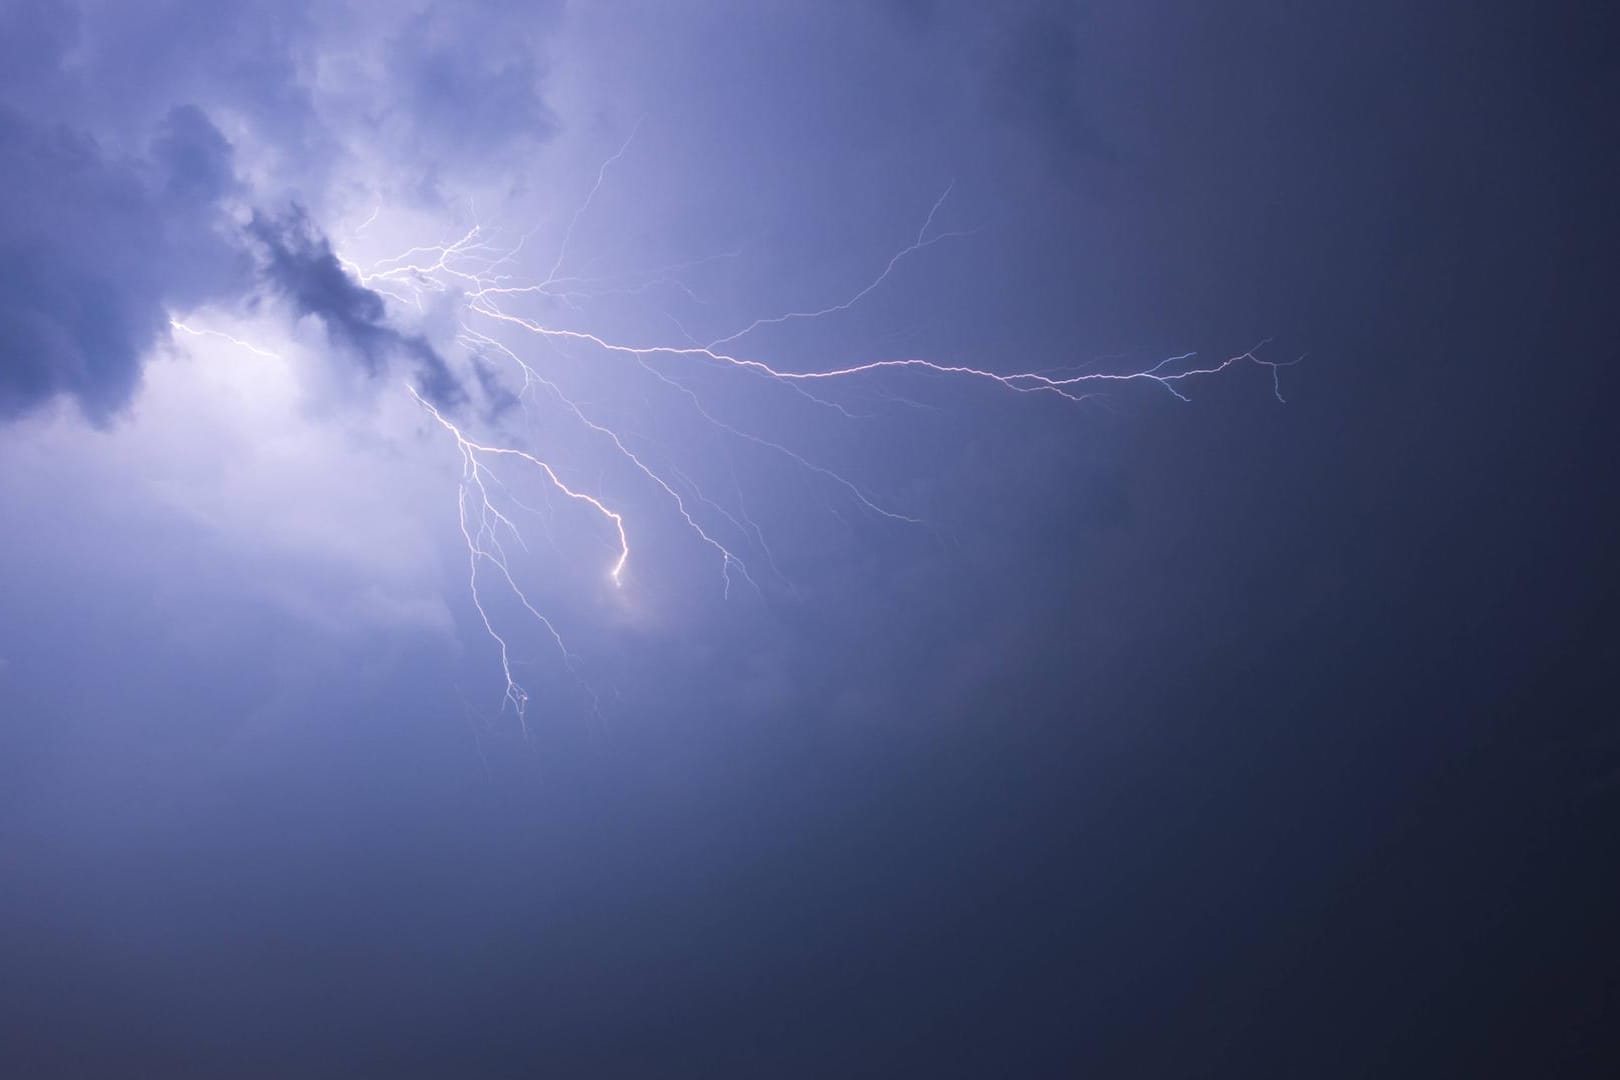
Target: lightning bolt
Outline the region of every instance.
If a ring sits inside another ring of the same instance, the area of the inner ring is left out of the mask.
[[[744,558],[718,534],[726,527],[762,554],[777,579],[784,581],[761,527],[748,515],[739,485],[732,509],[704,493],[689,476],[650,457],[644,441],[616,428],[571,395],[516,343],[516,337],[557,347],[579,347],[630,360],[640,371],[678,393],[697,416],[727,438],[769,452],[834,485],[863,510],[896,523],[919,524],[919,519],[884,505],[852,480],[780,442],[718,417],[678,369],[695,364],[770,381],[848,416],[844,407],[813,395],[808,388],[896,371],[973,381],[1021,394],[1048,394],[1079,403],[1112,386],[1147,383],[1187,402],[1186,385],[1246,363],[1269,370],[1275,397],[1283,401],[1279,372],[1304,358],[1279,362],[1261,354],[1271,340],[1217,361],[1201,362],[1195,352],[1171,356],[1147,368],[1118,371],[998,370],[988,365],[948,364],[917,357],[886,357],[809,370],[791,369],[742,352],[741,342],[762,328],[818,319],[849,310],[878,290],[915,254],[971,233],[934,227],[952,193],[949,186],[934,200],[916,233],[859,288],[835,301],[756,318],[731,332],[701,343],[681,328],[684,342],[627,342],[589,329],[546,323],[510,308],[523,297],[546,296],[579,313],[582,302],[606,295],[634,294],[663,283],[687,290],[680,273],[734,252],[615,278],[561,276],[577,228],[605,185],[612,167],[630,152],[635,130],[601,166],[589,191],[570,218],[545,277],[524,282],[514,272],[517,257],[534,234],[532,229],[509,246],[499,245],[481,223],[446,242],[414,247],[365,267],[338,256],[358,282],[399,303],[422,309],[429,295],[450,296],[462,306],[457,340],[475,365],[504,370],[517,382],[524,413],[541,397],[553,404],[607,451],[635,472],[719,562],[722,594],[729,597],[735,577],[758,589]],[[461,461],[456,514],[465,547],[471,602],[495,648],[505,682],[500,711],[512,710],[526,734],[529,694],[514,674],[514,647],[487,604],[490,589],[502,589],[545,631],[572,669],[577,669],[560,629],[527,595],[512,567],[508,545],[527,551],[518,511],[532,513],[491,467],[501,461],[535,472],[549,487],[596,519],[605,543],[603,570],[616,587],[623,587],[634,531],[623,511],[564,475],[566,469],[520,446],[478,440],[409,383],[410,397],[453,442]],[[359,229],[378,219],[375,211]]]
[[[283,359],[281,355],[262,347],[217,330],[195,328],[183,322],[171,318],[169,324],[172,328],[196,338],[212,337],[224,340],[236,346],[261,357],[278,361]]]
[[[467,549],[470,596],[485,629],[497,647],[505,683],[501,707],[511,707],[527,736],[526,709],[529,695],[513,675],[510,644],[491,619],[480,592],[480,568],[491,567],[522,606],[547,631],[572,667],[574,659],[553,623],[536,608],[512,574],[501,538],[502,529],[526,549],[519,529],[490,496],[490,487],[500,483],[485,459],[512,458],[536,468],[557,492],[583,505],[610,524],[618,543],[618,554],[606,571],[617,587],[631,552],[622,515],[593,496],[569,486],[549,463],[522,449],[478,444],[407,383],[407,391],[455,440],[463,465],[458,496],[458,523]]]

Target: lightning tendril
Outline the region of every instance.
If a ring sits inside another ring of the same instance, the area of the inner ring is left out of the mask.
[[[809,370],[791,369],[743,352],[742,343],[764,328],[822,318],[850,310],[880,288],[913,256],[938,244],[971,236],[970,232],[935,228],[953,190],[948,185],[933,202],[912,239],[893,253],[866,283],[840,300],[759,317],[719,337],[700,342],[678,326],[684,341],[629,342],[586,329],[545,323],[510,306],[524,297],[545,296],[578,313],[586,300],[672,285],[692,296],[680,273],[740,253],[733,251],[616,278],[562,274],[576,232],[615,164],[630,151],[636,131],[602,165],[590,190],[569,219],[545,277],[527,282],[516,275],[516,261],[535,230],[503,248],[478,223],[448,242],[417,246],[365,266],[338,255],[341,265],[359,284],[403,306],[425,311],[430,298],[445,297],[459,309],[456,339],[475,365],[504,369],[520,388],[516,399],[526,407],[542,395],[639,476],[718,562],[721,593],[727,597],[738,581],[759,589],[745,557],[719,534],[733,532],[760,555],[771,574],[787,585],[761,527],[748,515],[739,486],[731,509],[702,491],[689,475],[650,458],[630,433],[617,429],[570,395],[513,341],[518,337],[541,345],[583,347],[632,361],[641,372],[678,393],[699,419],[726,436],[784,459],[834,486],[864,512],[903,525],[921,524],[918,518],[891,507],[839,472],[774,439],[720,419],[678,370],[690,364],[770,381],[848,417],[847,408],[813,394],[810,388],[898,371],[979,382],[1014,393],[1050,395],[1080,403],[1111,386],[1145,383],[1187,402],[1186,384],[1246,363],[1269,370],[1276,400],[1283,401],[1279,370],[1300,360],[1278,361],[1260,355],[1271,339],[1217,361],[1200,363],[1195,352],[1172,356],[1144,369],[1109,372],[1013,371],[906,356],[880,358]],[[582,513],[585,526],[600,532],[604,549],[602,571],[615,587],[623,588],[637,529],[621,508],[564,473],[570,470],[522,446],[478,440],[417,384],[405,387],[426,418],[452,440],[460,460],[456,507],[471,603],[496,652],[504,680],[499,712],[512,712],[526,736],[530,695],[515,673],[515,649],[488,602],[492,590],[501,590],[546,633],[572,671],[579,667],[558,626],[526,592],[512,566],[511,550],[528,550],[517,512],[531,512],[495,470],[496,463],[528,471]],[[270,359],[278,355],[226,334],[174,320],[172,327],[188,335],[218,337]],[[380,206],[348,235],[356,237],[379,218]]]

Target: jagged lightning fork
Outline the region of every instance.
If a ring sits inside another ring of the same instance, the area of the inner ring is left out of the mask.
[[[479,567],[491,564],[526,611],[545,627],[572,666],[573,657],[553,623],[535,607],[511,573],[497,526],[503,526],[521,544],[521,535],[514,523],[496,506],[486,481],[493,475],[481,457],[512,457],[537,467],[557,492],[586,505],[614,526],[619,545],[618,554],[607,572],[617,587],[631,553],[622,516],[595,497],[567,485],[548,462],[520,449],[476,443],[410,384],[406,390],[455,440],[464,463],[458,491],[458,520],[468,555],[469,585],[472,601],[489,636],[496,643],[506,684],[502,707],[510,704],[527,735],[526,708],[529,695],[512,673],[511,649],[504,635],[495,627],[479,591]],[[473,515],[469,515],[469,499],[476,497]],[[476,519],[476,529],[469,524],[470,518]]]
[[[360,283],[398,301],[420,307],[427,293],[459,296],[466,305],[457,340],[477,363],[505,361],[522,383],[518,398],[525,408],[542,392],[666,497],[678,517],[720,559],[725,595],[729,595],[733,568],[753,585],[744,560],[719,535],[724,525],[762,553],[778,579],[784,580],[759,525],[748,515],[738,486],[735,512],[710,496],[674,464],[654,465],[628,436],[588,410],[496,333],[504,328],[561,346],[576,345],[631,359],[646,374],[680,393],[700,418],[726,436],[781,455],[799,467],[838,486],[856,505],[883,518],[917,525],[919,519],[883,506],[849,479],[785,445],[716,416],[693,388],[659,363],[700,363],[766,380],[851,417],[843,406],[808,393],[807,386],[904,371],[986,382],[1017,393],[1051,394],[1078,403],[1113,384],[1150,383],[1186,402],[1185,384],[1247,362],[1270,369],[1275,396],[1282,401],[1279,370],[1300,361],[1273,361],[1258,354],[1271,339],[1223,360],[1199,364],[1195,353],[1172,356],[1144,369],[1123,371],[999,370],[983,365],[951,364],[915,357],[883,358],[812,370],[792,370],[740,352],[737,343],[762,328],[827,317],[850,310],[887,282],[908,258],[926,247],[972,234],[933,228],[951,192],[949,185],[934,201],[911,242],[898,249],[863,287],[839,300],[754,319],[733,332],[702,342],[681,329],[686,343],[630,343],[576,327],[552,325],[509,309],[507,304],[527,296],[547,296],[575,312],[597,297],[640,292],[654,284],[669,284],[692,294],[678,275],[715,257],[634,274],[592,278],[560,276],[575,230],[601,189],[610,167],[627,154],[636,132],[602,165],[588,194],[570,218],[549,271],[541,280],[517,281],[509,271],[534,229],[505,249],[490,240],[482,223],[445,242],[415,247],[365,268],[343,260]],[[624,517],[600,499],[566,483],[552,464],[520,447],[477,442],[412,386],[412,397],[455,440],[463,465],[458,490],[458,518],[467,552],[471,598],[487,633],[496,645],[506,685],[501,708],[512,707],[525,731],[528,694],[513,675],[512,650],[485,606],[480,571],[493,576],[546,629],[572,667],[573,659],[555,625],[531,603],[512,572],[502,539],[526,548],[517,523],[501,509],[498,491],[513,505],[525,509],[489,465],[502,458],[523,462],[541,472],[553,489],[584,505],[614,528],[620,547],[608,574],[618,586],[631,552]],[[711,513],[717,522],[706,525],[699,512]],[[472,325],[471,318],[488,322],[486,330]]]

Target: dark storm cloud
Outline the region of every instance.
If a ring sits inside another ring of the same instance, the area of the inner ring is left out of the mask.
[[[167,331],[170,313],[209,303],[251,303],[267,290],[321,320],[333,339],[374,374],[396,357],[413,369],[424,393],[444,405],[463,395],[427,338],[388,326],[382,298],[346,276],[308,212],[264,213],[265,206],[325,207],[351,150],[346,134],[359,125],[389,159],[390,184],[436,201],[438,181],[471,161],[484,170],[503,150],[549,137],[556,125],[541,95],[532,20],[517,6],[485,5],[474,19],[413,15],[380,17],[363,6],[318,11],[303,3],[219,5],[178,0],[150,6],[29,0],[0,8],[0,173],[8,184],[0,214],[0,417],[17,417],[56,397],[70,397],[95,423],[105,423],[129,402],[139,383],[141,358]],[[309,79],[334,48],[347,57],[339,71],[363,71],[370,55],[380,76],[320,95]],[[250,143],[280,164],[254,169],[256,189],[239,178],[236,159]],[[248,139],[237,152],[211,117],[225,118]]]
[[[145,159],[109,156],[92,137],[62,126],[39,126],[0,104],[0,171],[8,185],[0,206],[0,417],[15,417],[60,394],[73,398],[92,421],[104,422],[126,404],[138,383],[142,354],[167,330],[168,311],[243,289],[251,277],[244,253],[229,240],[221,201],[233,187],[230,145],[197,108],[177,107],[164,120]]]
[[[244,237],[229,218],[226,202],[244,191],[234,172],[232,146],[201,110],[189,105],[173,108],[158,127],[143,158],[112,157],[90,136],[62,126],[40,127],[11,110],[0,109],[0,165],[11,184],[0,215],[0,417],[15,418],[58,396],[70,397],[95,423],[105,423],[129,401],[139,382],[142,357],[168,330],[169,312],[211,301],[248,301],[266,288],[290,301],[298,314],[318,317],[330,335],[375,375],[395,356],[408,362],[426,396],[444,406],[464,396],[441,356],[424,337],[389,327],[384,300],[345,273],[326,239],[300,209],[279,216],[255,214]]]
[[[248,231],[262,246],[265,254],[264,279],[291,303],[299,314],[317,317],[334,340],[357,356],[371,375],[382,373],[392,356],[401,355],[413,366],[422,394],[439,405],[452,405],[465,396],[443,359],[424,336],[402,333],[386,323],[386,304],[379,294],[363,286],[342,267],[327,241],[299,207],[278,216],[256,214]]]
[[[213,203],[238,187],[234,171],[231,145],[200,109],[191,105],[175,107],[165,119],[151,145],[151,157],[160,170],[165,200],[177,205]]]
[[[317,31],[302,0],[241,0],[228,4],[188,0],[157,0],[136,5],[109,0],[21,0],[0,10],[0,97],[38,123],[60,122],[95,134],[106,145],[127,148],[175,105],[190,101],[217,118],[226,112],[287,154],[296,150],[306,171],[319,168],[334,154],[330,136],[317,121],[309,91],[299,75],[310,68],[310,45]]]

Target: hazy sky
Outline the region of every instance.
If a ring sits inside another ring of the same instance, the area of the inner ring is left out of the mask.
[[[1616,90],[1604,18],[1471,4],[443,3],[0,0],[0,1072],[22,1076],[1460,1075],[1599,1072],[1616,883],[1605,853],[1620,777],[1609,674],[1618,662],[1612,510],[1614,162],[1605,102]],[[1217,367],[1185,380],[1052,380]],[[475,472],[429,406],[477,445]],[[835,379],[779,378],[900,361]]]

